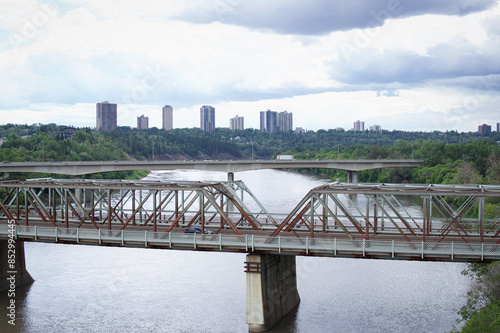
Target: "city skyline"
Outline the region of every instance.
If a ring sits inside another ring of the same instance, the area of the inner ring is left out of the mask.
[[[250,117],[255,110],[286,110],[294,114],[294,121],[302,127],[311,130],[341,127],[350,130],[354,119],[363,119],[366,124],[378,124],[388,130],[428,131],[441,130],[474,131],[482,124],[497,124],[500,101],[500,32],[496,27],[500,17],[499,0],[455,1],[442,0],[419,2],[407,0],[375,1],[363,0],[354,2],[277,0],[272,3],[259,0],[251,4],[239,0],[195,1],[186,2],[178,0],[158,2],[148,0],[143,3],[87,1],[83,4],[77,2],[4,0],[0,5],[0,85],[0,116],[3,123],[58,123],[81,127],[93,127],[95,101],[111,100],[120,105],[119,126],[135,126],[137,116],[143,114],[150,118],[150,124],[162,124],[156,107],[167,101],[176,108],[175,128],[191,127],[201,104],[208,103],[217,106],[218,127],[236,114],[246,118],[245,126],[259,129],[259,119]]]
[[[232,130],[255,129],[266,132],[276,132],[280,130],[300,132],[307,130],[301,127],[293,128],[293,113],[286,111],[279,112],[269,110],[259,112],[260,128],[245,127],[244,118],[237,115],[229,119],[229,126],[217,126],[215,122],[215,108],[208,105],[203,105],[200,109],[200,123],[199,127],[204,130],[211,131],[215,128],[228,128]],[[96,129],[99,131],[104,119],[105,126],[112,128],[106,130],[114,130],[118,126],[129,126],[118,124],[118,119],[117,104],[106,101],[101,103],[96,103],[97,116],[96,119]],[[362,131],[369,130],[373,132],[381,132],[386,129],[377,124],[369,125],[365,128],[365,122],[358,120],[353,123],[353,128],[333,127],[319,129],[326,130],[341,130]],[[162,108],[162,126],[156,126],[155,122],[150,126],[167,130],[174,129],[173,122],[173,106],[167,105]],[[493,131],[500,132],[500,123],[495,123],[491,124],[480,124],[477,131],[483,135],[488,135]],[[145,117],[143,113],[137,120],[137,129],[149,129],[149,117]],[[186,126],[183,128],[190,128],[190,126]],[[469,132],[474,132],[474,130],[470,130]],[[487,129],[489,126],[489,133]]]

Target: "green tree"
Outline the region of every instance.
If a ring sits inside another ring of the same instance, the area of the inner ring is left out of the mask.
[[[461,330],[454,329],[452,332],[472,333],[495,332],[500,332],[500,262],[494,262],[490,264],[470,264],[463,274],[471,277],[474,282],[474,286],[468,294],[467,304],[460,309],[459,314],[461,318],[457,323],[466,322]]]

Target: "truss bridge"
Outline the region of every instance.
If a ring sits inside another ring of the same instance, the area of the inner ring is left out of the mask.
[[[500,187],[479,185],[362,184],[331,184],[313,188],[286,217],[268,212],[243,182],[192,182],[63,180],[48,179],[1,183],[0,218],[5,233],[8,221],[13,221],[19,237],[28,240],[88,243],[97,243],[101,245],[134,245],[156,247],[248,252],[398,259],[484,261],[500,259],[500,220],[485,215],[486,199],[500,196]],[[232,236],[239,246],[224,246],[224,239],[229,242]],[[128,241],[127,236],[141,240],[139,245],[135,240]],[[174,241],[177,236],[184,242]],[[187,234],[194,237],[185,240]]]

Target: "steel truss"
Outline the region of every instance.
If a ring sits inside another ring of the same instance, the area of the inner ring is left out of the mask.
[[[148,228],[155,232],[169,232],[177,228],[200,227],[202,234],[210,230],[216,234],[225,229],[230,230],[240,236],[243,229],[262,230],[264,220],[274,226],[277,225],[273,218],[258,201],[248,188],[241,181],[231,182],[181,182],[135,181],[58,180],[47,178],[26,181],[0,182],[0,188],[3,192],[0,197],[0,219],[14,220],[17,225],[41,225],[57,227],[82,227],[100,229],[116,230]],[[244,196],[258,208],[257,213],[251,213],[243,201]]]
[[[316,187],[309,192],[280,224],[262,205],[243,182],[180,182],[101,180],[60,180],[47,178],[26,181],[0,182],[0,220],[13,220],[17,225],[118,230],[146,230],[157,232],[183,231],[187,227],[197,226],[202,233],[211,231],[216,234],[227,231],[239,235],[247,233],[277,236],[291,233],[300,238],[341,238],[375,240],[395,240],[433,242],[492,243],[500,244],[500,220],[485,218],[485,206],[487,197],[500,197],[500,186],[464,185],[368,184],[344,184],[338,183]],[[249,206],[256,207],[251,213]]]
[[[500,219],[485,219],[485,199],[491,197],[500,197],[500,186],[466,185],[366,184],[347,184],[335,183],[330,185],[316,187],[309,192],[272,234],[272,237],[284,232],[290,232],[299,237],[304,234],[310,237],[322,237],[329,233],[342,234],[351,239],[393,239],[397,237],[409,241],[456,241],[468,243],[477,242],[493,242],[500,243]],[[410,200],[412,205],[418,205],[417,209],[408,209],[400,202]]]

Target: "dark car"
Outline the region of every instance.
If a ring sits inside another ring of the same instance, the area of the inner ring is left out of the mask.
[[[201,234],[202,232],[201,227],[197,226],[192,226],[185,229],[184,233],[194,233]],[[213,231],[209,230],[205,230],[204,233],[205,234],[213,234]]]

